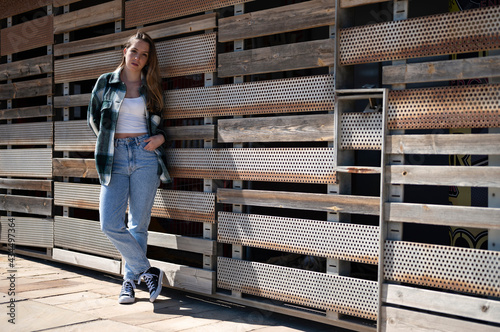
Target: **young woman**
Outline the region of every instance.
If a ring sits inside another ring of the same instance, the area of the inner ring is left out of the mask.
[[[154,41],[145,33],[139,31],[124,45],[122,62],[114,72],[101,75],[95,84],[88,109],[88,124],[97,137],[95,152],[96,167],[101,185],[99,214],[102,230],[125,259],[125,267],[124,280],[119,297],[119,303],[133,303],[135,299],[135,284],[144,280],[148,286],[151,302],[155,301],[162,288],[163,271],[151,266],[146,256],[147,244],[147,235],[154,198],[161,179],[164,183],[171,182],[163,160],[164,150],[162,146],[166,139],[165,133],[161,128],[161,115],[164,105],[158,62]],[[127,229],[125,222],[127,203],[129,207]]]

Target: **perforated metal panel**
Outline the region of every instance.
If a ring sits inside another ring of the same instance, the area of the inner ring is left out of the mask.
[[[366,113],[352,112],[350,113],[343,113],[341,116],[341,126],[340,145],[341,149],[375,150],[380,150],[382,145],[382,113]]]
[[[500,48],[500,6],[483,8],[410,19],[344,29],[340,33],[340,62],[344,65],[431,56],[436,55],[472,52]]]
[[[195,74],[200,73],[216,71],[216,33],[205,34],[161,42],[156,44],[160,69],[162,77],[170,77]]]
[[[215,222],[215,194],[211,193],[180,191],[165,190],[159,189],[156,195],[152,211],[152,215],[159,217],[199,222]]]
[[[38,123],[28,123],[14,124],[0,125],[0,145],[28,145],[32,144],[36,145],[49,144],[53,144],[53,124],[50,122],[42,122]]]
[[[97,254],[108,257],[121,258],[121,255],[111,242],[101,230],[99,221],[95,221],[55,216],[54,229],[54,245],[60,247],[77,250],[90,253]]]
[[[377,282],[303,270],[260,263],[238,260],[222,257],[218,257],[217,283],[219,287],[249,294],[324,310],[330,310],[349,315],[370,319],[377,319]]]
[[[94,151],[95,149],[96,137],[88,126],[86,120],[75,120],[71,121],[58,121],[54,123],[54,151]]]
[[[318,183],[336,183],[336,174],[333,170],[334,164],[333,158],[334,148],[242,148],[240,149],[168,149],[167,154],[167,160],[169,171],[173,177],[198,178],[208,178],[234,180],[289,182]]]
[[[140,26],[145,24],[193,14],[203,12],[234,5],[236,4],[248,2],[254,0],[135,0],[125,2],[125,28]]]
[[[0,226],[2,231],[0,233],[0,243],[9,243],[9,238],[10,240],[8,229],[13,228],[9,226],[9,219],[14,217],[15,229],[15,244],[18,245],[34,246],[36,247],[53,248],[53,219],[42,219],[23,217],[16,216],[12,217],[0,216]]]
[[[158,189],[155,198],[154,204],[152,210],[152,216],[190,221],[209,222],[215,222],[215,194],[211,193],[166,190]],[[67,206],[95,210],[99,209],[99,205],[100,185],[74,183],[54,182],[54,205]]]
[[[438,88],[414,89],[389,92],[388,101],[388,129],[429,129],[452,128],[484,128],[500,126],[500,84],[486,84],[484,85],[454,86]]]
[[[123,55],[122,51],[109,51],[104,52],[57,60],[54,61],[54,77],[55,83],[59,83],[93,79],[97,78],[104,73],[113,71],[119,65]]]
[[[500,266],[500,252],[483,250],[415,243],[390,241],[386,241],[384,249],[384,279],[415,284],[457,291],[496,297],[500,296],[500,280],[499,276]]]
[[[307,77],[281,79],[275,80],[214,86],[166,91],[167,109],[165,114],[166,118],[212,117],[216,116],[297,112],[312,111],[333,110],[334,106],[333,96],[334,92],[333,74]]]
[[[233,213],[220,211],[218,215],[218,242],[227,243],[309,255],[334,258],[351,261],[373,264],[378,263],[378,240],[379,228],[375,226],[360,225],[344,223],[279,217],[261,215]]]
[[[52,149],[41,148],[39,149],[0,149],[0,176],[25,177],[48,178],[52,177]]]

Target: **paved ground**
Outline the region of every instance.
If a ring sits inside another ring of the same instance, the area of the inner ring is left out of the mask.
[[[327,325],[238,305],[170,289],[164,289],[154,304],[149,302],[149,294],[143,289],[139,289],[136,293],[137,302],[130,305],[121,305],[117,303],[117,296],[121,287],[121,280],[116,277],[77,267],[29,257],[19,256],[15,257],[15,282],[11,286],[7,252],[0,252],[0,332],[13,331],[19,332],[30,331],[124,331],[128,332],[143,331],[202,331],[233,332],[256,331],[260,332],[293,331],[348,331]],[[12,290],[15,291],[15,308],[10,303]],[[14,319],[15,324],[9,323],[9,319]]]

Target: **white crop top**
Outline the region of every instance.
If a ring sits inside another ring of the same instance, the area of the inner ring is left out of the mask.
[[[136,98],[124,98],[120,108],[119,113],[116,129],[115,133],[147,133],[147,129],[145,111],[145,105],[144,100],[141,96]]]

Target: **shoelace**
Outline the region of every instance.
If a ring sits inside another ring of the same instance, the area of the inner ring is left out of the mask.
[[[142,283],[141,282],[141,278],[144,277],[144,281],[145,281],[150,292],[154,289],[155,285],[154,284],[154,279],[155,275],[150,273],[143,273],[143,274],[139,276],[139,279],[138,284]]]
[[[123,284],[122,287],[121,294],[132,294],[133,290],[134,289],[136,288],[134,282],[131,280],[127,279]]]

